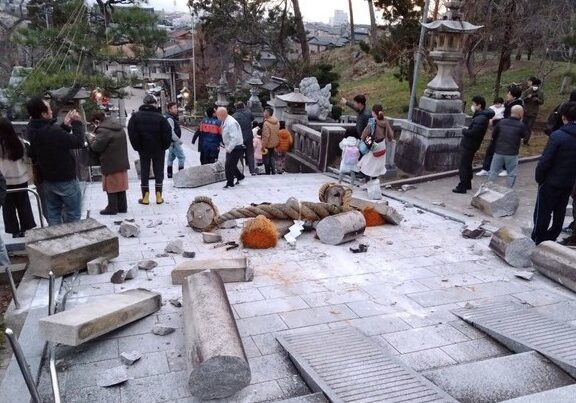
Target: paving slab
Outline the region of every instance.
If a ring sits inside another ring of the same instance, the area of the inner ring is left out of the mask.
[[[319,393],[314,393],[316,394],[312,394],[304,396],[297,397],[289,399],[285,399],[280,401],[277,401],[277,403],[328,403],[328,401],[324,395],[325,394]]]
[[[503,403],[535,403],[552,402],[556,403],[565,402],[571,402],[575,400],[576,394],[576,385],[570,385],[549,390],[545,391],[504,401]]]
[[[141,289],[137,289],[102,297],[51,316],[46,317],[40,320],[40,331],[47,340],[72,346],[76,346],[158,311],[161,304],[161,298],[160,294]]]
[[[504,357],[500,357],[477,362],[464,364],[423,372],[425,376],[460,402],[465,403],[490,403],[518,397],[573,384],[575,380],[536,352],[525,352]]]
[[[464,308],[453,312],[458,316],[477,327],[515,352],[520,352],[534,350],[545,356],[571,375],[576,377],[576,327],[549,318],[541,314],[535,308],[527,308],[519,304],[504,303],[491,305],[485,307],[468,309]]]
[[[416,351],[445,346],[456,343],[470,340],[464,334],[447,324],[439,325],[407,330],[383,335],[383,338],[387,341],[397,350],[402,354]]]
[[[400,402],[409,400],[454,402],[451,397],[393,357],[388,355],[376,344],[358,331],[350,327],[341,329],[282,337],[277,339],[286,350],[312,390],[316,392],[323,392],[331,402],[372,401]]]

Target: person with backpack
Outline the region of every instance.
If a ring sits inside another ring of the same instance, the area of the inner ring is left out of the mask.
[[[184,169],[185,155],[182,146],[183,143],[181,139],[182,132],[179,121],[178,106],[176,102],[171,102],[167,104],[168,113],[164,116],[170,125],[172,132],[172,142],[168,150],[167,161],[167,177],[172,179],[173,173],[173,162],[178,158],[178,169],[180,170]]]
[[[339,146],[342,151],[341,161],[340,165],[339,174],[339,178],[338,183],[341,183],[345,174],[350,174],[351,178],[351,185],[354,186],[356,178],[355,171],[357,168],[357,164],[360,157],[359,144],[359,140],[354,137],[350,136],[343,139],[339,144]]]
[[[559,113],[562,117],[564,125],[552,133],[539,161],[535,173],[535,179],[539,186],[537,199],[534,214],[534,228],[532,234],[532,240],[537,244],[547,241],[556,241],[562,230],[565,218],[567,205],[572,191],[576,182],[576,102],[569,102],[560,108]]]
[[[489,125],[491,119],[495,117],[495,112],[491,109],[486,109],[486,102],[484,98],[480,96],[476,96],[472,98],[472,104],[471,108],[474,115],[473,116],[470,126],[462,131],[463,137],[460,143],[460,162],[459,171],[460,183],[452,190],[454,193],[465,194],[472,189],[473,169],[473,162],[475,154],[479,150]]]
[[[366,151],[361,159],[358,163],[358,168],[360,172],[366,176],[366,182],[378,178],[386,173],[386,160],[385,156],[386,150],[386,140],[393,141],[393,132],[388,122],[384,117],[383,106],[379,104],[375,104],[372,108],[372,116],[362,134],[360,147]]]
[[[569,100],[563,102],[558,105],[554,109],[550,114],[547,119],[546,129],[544,130],[545,134],[549,136],[553,132],[561,128],[564,124],[562,120],[562,116],[560,116],[559,111],[561,107],[565,104],[569,102],[576,102],[576,90],[573,90],[570,95]]]

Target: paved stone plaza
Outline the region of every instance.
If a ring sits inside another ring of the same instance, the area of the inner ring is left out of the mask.
[[[497,301],[513,301],[535,307],[543,314],[576,326],[576,300],[573,293],[538,274],[530,281],[515,278],[513,270],[488,249],[489,238],[471,241],[461,237],[462,224],[415,207],[406,207],[399,201],[390,201],[404,216],[403,224],[368,228],[364,236],[355,243],[338,246],[324,245],[310,233],[301,235],[294,250],[283,241],[274,249],[261,251],[236,249],[227,252],[203,243],[201,235],[187,227],[186,212],[192,199],[199,195],[210,196],[221,212],[251,203],[283,202],[290,197],[317,202],[319,186],[332,179],[321,174],[291,174],[249,177],[234,190],[223,190],[221,183],[197,189],[174,189],[169,178],[165,182],[165,205],[138,206],[139,184],[134,171],[130,170],[129,214],[109,217],[98,216],[106,198],[99,183],[88,184],[85,193],[84,211],[116,231],[118,226],[113,222],[132,217],[143,230],[138,238],[120,238],[120,256],[111,263],[108,273],[97,275],[80,274],[69,297],[67,307],[86,302],[92,298],[139,287],[161,292],[164,304],[159,312],[78,347],[58,347],[58,366],[61,391],[65,402],[195,402],[188,392],[184,342],[182,310],[167,301],[181,296],[181,287],[172,285],[170,274],[176,264],[188,260],[178,255],[156,257],[172,239],[183,239],[186,250],[197,252],[195,259],[249,257],[255,269],[253,282],[225,284],[252,371],[252,384],[226,401],[235,402],[275,401],[308,394],[308,388],[276,340],[277,336],[353,325],[416,371],[426,373],[436,369],[512,354],[506,348],[464,322],[449,311],[471,304],[479,306]],[[134,351],[144,354],[141,360],[126,369],[130,380],[119,386],[104,388],[96,385],[105,370],[121,365],[120,353]],[[120,285],[111,284],[110,279],[113,270],[129,268],[141,259],[153,259],[160,265],[150,272],[140,271],[139,276]],[[191,133],[185,131],[184,137],[188,166],[199,163],[197,153],[189,146]],[[46,401],[52,401],[48,370],[43,369],[40,386]],[[153,335],[151,329],[157,322],[177,328],[176,332],[165,336]],[[360,242],[370,245],[367,254],[352,254],[348,249]],[[221,230],[225,241],[238,240],[241,229]],[[422,194],[430,184],[397,196],[413,197]],[[355,196],[366,197],[365,191],[356,188]],[[427,202],[435,201],[435,194]]]

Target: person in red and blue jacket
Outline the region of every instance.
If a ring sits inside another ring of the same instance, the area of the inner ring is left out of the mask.
[[[216,109],[213,105],[206,110],[206,117],[203,118],[198,128],[193,137],[192,142],[194,145],[198,140],[198,150],[200,153],[200,161],[202,165],[214,163],[218,160],[220,149],[220,145],[222,144],[221,121],[217,118],[215,113]]]

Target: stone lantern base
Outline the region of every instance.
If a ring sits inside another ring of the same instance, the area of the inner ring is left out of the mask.
[[[397,145],[395,157],[395,162],[399,169],[409,174],[416,175],[431,172],[439,172],[457,169],[459,164],[460,156],[460,151],[459,146],[462,135],[462,128],[432,128],[424,126],[420,124],[403,120],[401,122],[402,130],[400,138]]]

